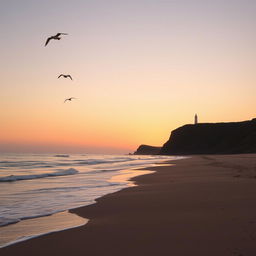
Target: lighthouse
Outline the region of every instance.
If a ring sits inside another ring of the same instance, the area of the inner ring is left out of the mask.
[[[197,114],[195,114],[194,121],[195,126],[197,123],[198,125],[198,118]]]

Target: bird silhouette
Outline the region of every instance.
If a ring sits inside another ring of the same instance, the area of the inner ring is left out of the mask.
[[[55,35],[47,38],[45,45],[46,47],[47,45],[48,44],[50,40],[54,39],[55,40],[59,40],[62,38],[59,36],[64,35],[69,35],[66,33],[58,33]]]
[[[67,101],[72,101],[74,99],[78,99],[76,98],[73,97],[65,99],[64,103]]]
[[[60,74],[58,77],[58,78],[62,77],[67,78],[71,78],[69,79],[73,80],[71,76],[71,75]]]

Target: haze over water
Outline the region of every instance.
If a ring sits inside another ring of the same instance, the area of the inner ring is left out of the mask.
[[[256,1],[230,0],[215,1],[205,0],[186,0],[172,1],[146,0],[114,1],[93,0],[59,1],[10,0],[1,2],[0,16],[1,46],[0,80],[1,94],[0,109],[1,121],[0,152],[60,152],[125,153],[132,152],[142,143],[161,146],[167,139],[171,131],[181,125],[193,122],[194,113],[198,113],[200,122],[211,122],[249,120],[255,116],[256,103],[255,48]],[[44,48],[46,37],[62,32],[70,34],[58,41],[52,41]],[[70,73],[75,80],[56,79],[60,73]],[[63,99],[74,96],[80,99],[69,104],[63,104]]]
[[[199,122],[225,122],[255,119],[256,68],[256,0],[250,0],[65,0],[1,0],[0,17],[1,45],[0,80],[0,224],[0,247],[47,233],[84,225],[88,220],[68,212],[68,210],[94,203],[96,198],[115,192],[132,185],[128,178],[144,173],[134,168],[151,166],[158,162],[182,158],[169,156],[143,156],[127,155],[141,144],[161,146],[166,142],[172,130],[184,124],[193,123],[194,114],[198,114]],[[52,40],[45,46],[46,39],[57,33],[66,33],[60,40]],[[61,74],[71,74],[70,79],[58,78]],[[170,189],[168,196],[176,197]],[[190,222],[194,228],[196,222]],[[191,194],[185,200],[190,200]]]

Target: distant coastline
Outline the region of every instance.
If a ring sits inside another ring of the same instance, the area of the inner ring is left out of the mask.
[[[134,154],[140,155],[147,154],[155,155],[156,153],[162,155],[182,155],[205,154],[233,154],[256,153],[256,118],[248,121],[220,123],[208,123],[188,124],[180,127],[172,131],[169,140],[161,147],[142,145],[138,147]]]
[[[148,145],[140,145],[136,151],[135,150],[134,155],[156,155],[160,154],[161,147],[152,146]]]

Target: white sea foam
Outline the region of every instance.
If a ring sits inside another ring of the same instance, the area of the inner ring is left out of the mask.
[[[54,232],[62,230],[66,230],[71,228],[78,227],[84,225],[88,222],[88,219],[85,219],[69,212],[65,211],[66,212],[61,212],[45,217],[31,219],[25,220],[14,225],[7,226],[0,228],[0,249],[7,246],[33,238],[37,237]]]
[[[8,218],[0,217],[0,226],[4,226],[16,223],[20,221],[20,219],[14,219]]]
[[[45,173],[29,175],[11,175],[3,177],[0,178],[0,182],[12,182],[21,180],[25,180],[38,179],[48,177],[60,176],[73,175],[79,172],[77,170],[73,168],[70,168],[66,170],[60,170],[55,172],[49,173]]]
[[[95,203],[95,199],[107,194],[112,193],[121,189],[127,187],[128,182],[111,180],[113,176],[118,175],[121,170],[133,169],[139,167],[145,167],[161,161],[167,160],[178,159],[178,157],[158,156],[124,156],[92,155],[70,154],[69,157],[56,157],[56,155],[36,154],[31,155],[27,154],[11,154],[7,155],[0,155],[0,225],[6,225],[33,218],[50,215],[59,212]]]

